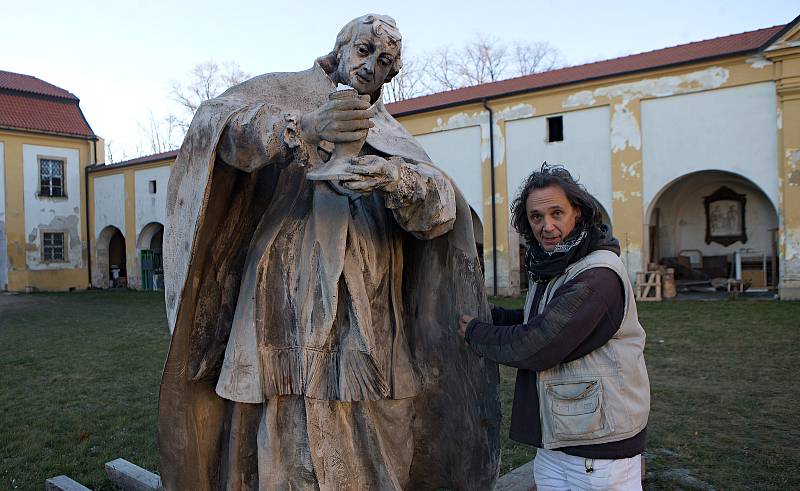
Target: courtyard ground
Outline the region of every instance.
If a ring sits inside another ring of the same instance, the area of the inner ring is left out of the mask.
[[[102,464],[119,456],[148,469],[157,470],[156,413],[159,379],[169,341],[162,295],[155,293],[118,291],[93,291],[76,293],[21,295],[0,294],[0,489],[41,489],[46,478],[65,473],[95,490],[111,489]],[[800,303],[724,301],[716,302],[670,302],[640,305],[640,318],[648,334],[646,353],[652,388],[652,407],[648,444],[646,489],[795,489],[800,488],[800,429],[797,424],[799,398],[793,383],[800,367]],[[506,439],[515,370],[501,369],[503,407],[503,473],[534,457],[534,450]],[[504,305],[519,305],[519,300],[503,300]]]

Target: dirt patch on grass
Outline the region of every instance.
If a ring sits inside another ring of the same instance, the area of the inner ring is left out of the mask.
[[[0,314],[16,311],[35,308],[44,304],[51,303],[52,300],[44,296],[32,294],[0,293]]]

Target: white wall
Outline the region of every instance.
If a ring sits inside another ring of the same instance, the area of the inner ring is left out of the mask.
[[[137,241],[142,230],[148,223],[155,222],[165,224],[166,216],[166,200],[167,188],[170,171],[170,166],[166,166],[136,171],[135,174],[135,195],[136,217],[136,227]],[[151,194],[149,190],[149,181],[156,180],[156,194]]]
[[[681,176],[699,170],[724,170],[747,177],[762,189],[777,209],[779,202],[776,129],[777,119],[775,87],[771,82],[647,100],[641,102],[644,208],[649,211],[654,198],[670,183]]]
[[[422,135],[416,137],[434,163],[452,178],[465,197],[467,203],[471,206],[483,223],[483,205],[481,141],[481,129],[479,125],[436,132]]]
[[[120,230],[124,237],[125,231],[125,200],[124,177],[123,173],[93,178],[94,190],[94,229],[93,236],[96,243],[102,231],[108,226],[113,226]]]
[[[24,144],[23,149],[24,198],[25,224],[27,248],[26,260],[28,268],[32,270],[69,269],[82,268],[81,207],[80,184],[82,177],[80,171],[78,150],[54,147],[48,147]],[[39,197],[39,156],[61,158],[65,160],[65,174],[66,198]],[[65,231],[67,262],[43,263],[42,258],[42,231]]]
[[[8,265],[7,244],[5,224],[6,219],[5,214],[5,193],[4,170],[4,144],[0,141],[0,291],[7,291],[8,277]]]
[[[563,113],[563,127],[564,141],[547,143],[547,128],[546,117],[535,117],[506,122],[506,153],[507,159],[509,199],[513,199],[524,179],[533,171],[539,168],[544,160],[552,164],[561,164],[571,172],[602,205],[608,214],[612,213],[610,126],[610,114],[608,106]]]

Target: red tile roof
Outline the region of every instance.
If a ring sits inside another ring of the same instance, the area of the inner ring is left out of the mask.
[[[633,55],[545,72],[428,95],[389,104],[386,106],[390,113],[397,116],[456,105],[476,102],[486,99],[543,89],[583,81],[714,58],[754,52],[763,46],[786,26],[775,26],[767,28],[657,50]]]
[[[84,137],[91,137],[95,136],[79,107],[79,100],[74,94],[32,76],[0,71],[0,127],[37,131]]]
[[[164,152],[153,154],[132,159],[116,163],[115,165],[128,165],[154,162],[167,159],[174,159],[177,157],[178,149]]]
[[[75,95],[61,88],[32,76],[5,71],[0,70],[0,88],[8,89],[16,91],[25,92],[42,95],[78,100]]]
[[[114,168],[156,162],[169,159],[174,159],[177,157],[178,149],[144,156],[111,164],[98,164],[90,166],[88,168],[90,172],[94,172]]]

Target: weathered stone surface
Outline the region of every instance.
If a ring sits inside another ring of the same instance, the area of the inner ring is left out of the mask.
[[[45,485],[45,491],[91,491],[90,489],[77,482],[65,475],[60,475],[46,480]]]
[[[536,487],[534,483],[534,461],[532,460],[525,464],[500,477],[497,482],[494,491],[535,491]]]
[[[458,189],[383,105],[381,87],[400,70],[401,36],[392,18],[370,14],[350,21],[341,31],[332,50],[303,72],[267,74],[253,78],[200,105],[170,173],[164,243],[165,294],[172,341],[162,380],[159,407],[160,472],[163,485],[168,490],[255,489],[492,489],[499,469],[499,403],[497,366],[480,358],[464,344],[456,332],[459,314],[468,313],[487,321],[490,317],[469,207]],[[344,159],[346,164],[308,179],[311,170]],[[331,96],[339,84],[348,86],[340,96]]]
[[[149,471],[127,461],[121,458],[105,463],[106,473],[117,488],[123,491],[158,491],[162,490],[161,481],[159,476]]]

